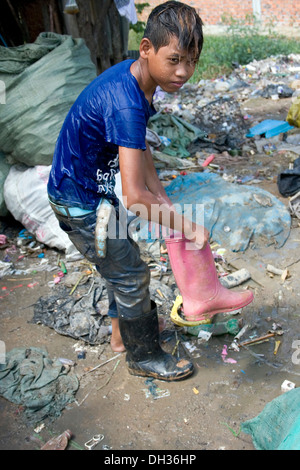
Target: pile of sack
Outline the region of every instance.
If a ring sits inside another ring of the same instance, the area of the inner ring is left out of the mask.
[[[79,94],[96,76],[96,68],[91,59],[89,50],[82,39],[74,39],[70,36],[53,33],[41,33],[34,43],[28,44],[13,48],[0,47],[0,82],[5,84],[5,100],[0,118],[0,216],[4,217],[10,212],[30,233],[34,234],[37,240],[49,246],[71,253],[74,249],[67,236],[60,228],[57,220],[49,205],[47,195],[47,185],[55,144],[64,120],[70,108]]]

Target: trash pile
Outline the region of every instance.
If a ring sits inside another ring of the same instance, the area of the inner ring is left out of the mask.
[[[299,217],[300,179],[299,167],[300,143],[300,131],[298,117],[300,113],[300,55],[292,54],[287,57],[281,56],[273,57],[236,68],[230,76],[213,80],[202,80],[197,84],[187,84],[175,95],[158,90],[155,96],[155,105],[159,113],[150,119],[149,126],[152,132],[157,134],[158,143],[152,144],[159,174],[173,202],[183,204],[203,204],[208,213],[206,221],[213,239],[228,246],[235,252],[266,243],[274,243],[279,247],[283,246],[289,235],[291,216]],[[248,103],[256,103],[257,99],[276,101],[284,100],[288,110],[280,119],[258,118],[246,112]],[[253,185],[277,178],[279,193],[285,197],[294,197],[288,208],[265,191]],[[175,157],[177,151],[185,165],[177,166],[177,170],[167,167],[167,156]],[[229,208],[238,226],[226,233],[226,213]],[[254,206],[261,211],[257,219],[253,211]],[[272,240],[272,233],[278,235],[282,240]],[[221,214],[220,226],[214,224]],[[187,152],[180,150],[183,141]],[[247,207],[246,199],[255,202]],[[272,174],[270,167],[278,170]],[[187,139],[182,139],[183,133]]]
[[[12,48],[0,47],[0,79],[5,85],[5,103],[0,118],[0,216],[4,217],[10,213],[27,229],[36,235],[37,240],[63,250],[69,250],[68,242],[51,213],[46,195],[47,170],[42,167],[51,165],[55,144],[64,119],[77,96],[96,76],[96,68],[91,60],[89,50],[82,39],[74,39],[70,36],[48,32],[40,34],[34,43],[24,45]]]
[[[255,141],[250,141],[246,138],[247,130],[259,123],[255,117],[241,110],[241,106],[250,100],[262,97],[274,101],[290,97],[291,103],[295,101],[289,112],[289,118],[285,117],[291,126],[297,126],[298,103],[300,94],[300,55],[291,54],[287,57],[283,56],[272,57],[261,61],[255,61],[247,65],[236,68],[230,76],[213,80],[202,80],[197,84],[187,84],[178,92],[177,96],[165,93],[161,90],[157,92],[155,105],[161,114],[170,113],[185,120],[204,131],[207,135],[199,137],[192,144],[193,153],[198,149],[205,149],[205,153],[212,151],[219,153],[227,151],[234,155],[245,153],[250,145],[257,152]],[[299,155],[299,132],[296,128],[296,131],[283,136],[276,150],[285,149],[290,149]],[[163,145],[162,151],[166,151],[167,146]]]

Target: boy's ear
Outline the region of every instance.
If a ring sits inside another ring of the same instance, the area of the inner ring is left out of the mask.
[[[139,48],[140,55],[143,59],[147,59],[148,56],[151,49],[153,49],[153,46],[151,42],[148,38],[143,38],[141,41],[140,46],[140,50]]]

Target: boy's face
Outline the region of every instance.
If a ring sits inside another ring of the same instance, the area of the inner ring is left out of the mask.
[[[165,91],[170,93],[178,91],[191,77],[195,70],[196,65],[198,61],[198,57],[194,57],[192,53],[179,48],[178,41],[178,37],[172,36],[169,44],[160,48],[156,53],[155,50],[151,43],[148,53],[148,71],[153,81]]]

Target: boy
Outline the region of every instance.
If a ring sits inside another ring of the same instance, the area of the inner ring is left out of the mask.
[[[127,60],[108,69],[94,80],[78,97],[65,120],[56,145],[48,186],[49,200],[62,229],[66,231],[77,249],[88,259],[95,264],[102,277],[106,280],[109,300],[109,313],[112,323],[111,347],[115,352],[126,349],[128,366],[130,374],[154,377],[169,381],[182,379],[192,374],[194,365],[186,360],[180,360],[162,350],[159,343],[159,330],[156,306],[150,301],[149,290],[150,277],[148,267],[141,259],[136,246],[124,230],[121,223],[118,200],[114,192],[115,174],[120,170],[124,204],[133,212],[147,219],[184,234],[186,238],[196,242],[199,248],[205,247],[210,236],[205,228],[191,222],[175,211],[157,175],[149,147],[145,140],[147,121],[155,112],[151,100],[158,85],[166,92],[176,92],[188,81],[194,72],[203,44],[202,21],[193,8],[177,1],[168,1],[155,8],[150,15],[140,47],[140,57],[137,61]],[[110,235],[112,225],[118,233]]]

